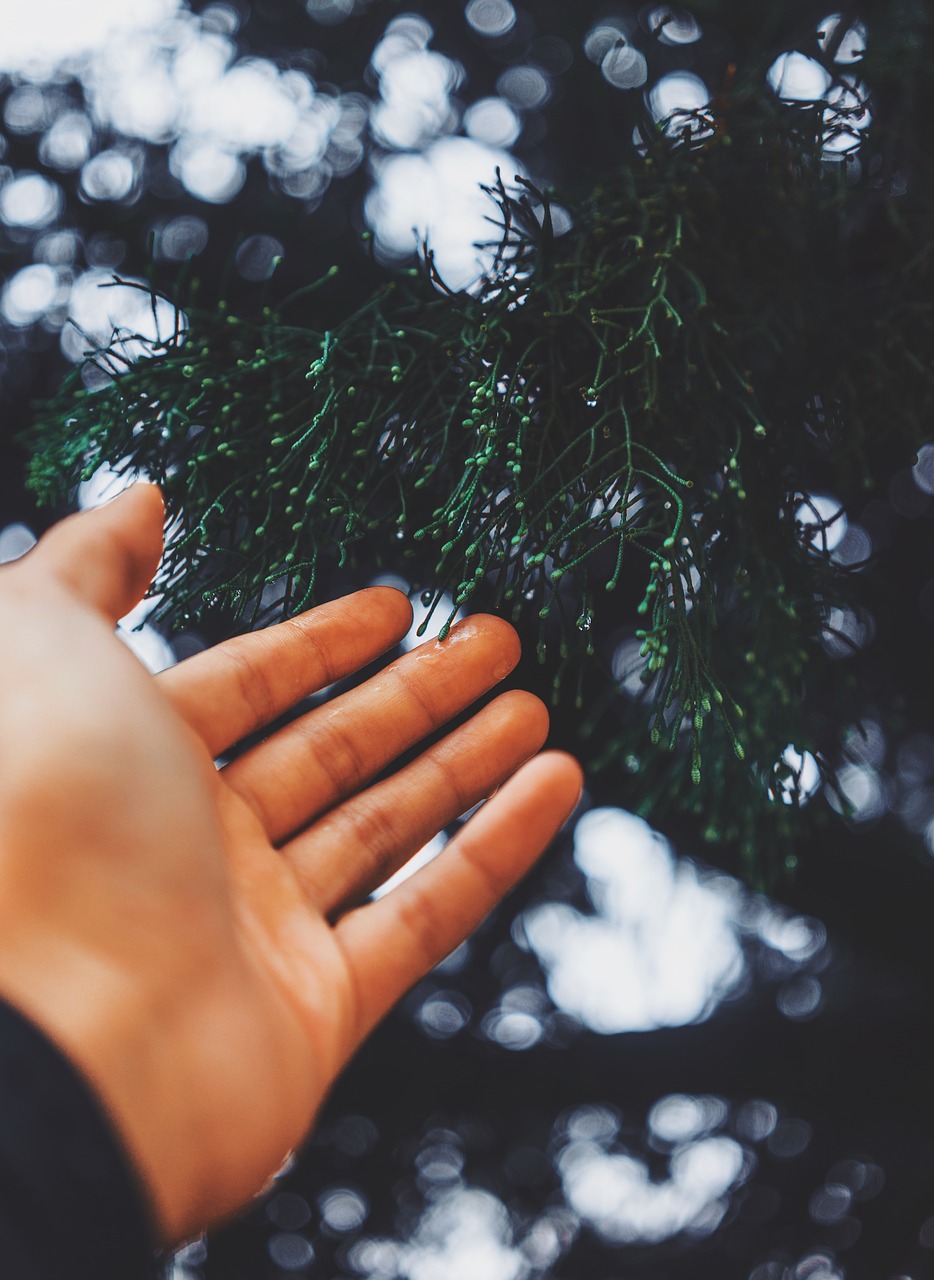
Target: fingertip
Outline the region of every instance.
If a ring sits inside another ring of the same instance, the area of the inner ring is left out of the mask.
[[[115,503],[122,500],[126,502],[132,500],[138,503],[147,503],[155,514],[156,511],[163,518],[165,511],[165,503],[163,494],[159,485],[154,482],[144,479],[139,479],[130,484],[111,500]]]
[[[527,730],[530,739],[536,741],[539,747],[546,741],[550,726],[550,714],[544,702],[535,695],[525,690],[513,689],[500,694],[492,705],[497,706],[510,717],[522,720]]]
[[[521,655],[521,643],[514,627],[503,619],[491,614],[474,614],[455,623],[445,640],[437,642],[446,645],[482,640],[495,652],[494,675],[497,680],[504,679],[516,666]]]
[[[548,763],[549,767],[559,768],[568,778],[574,777],[577,786],[582,788],[584,779],[583,769],[578,759],[569,752],[558,749],[553,749],[542,753],[539,759]]]
[[[384,647],[388,647],[400,640],[411,627],[413,616],[412,606],[406,594],[393,586],[379,584],[366,587],[307,608],[291,620],[296,623],[311,623],[332,615],[339,615],[348,627],[356,619],[360,626],[371,632],[375,629],[384,639]]]
[[[583,769],[577,758],[568,752],[560,750],[550,750],[543,753],[541,757],[562,781],[562,785],[574,798],[573,802],[575,806],[579,800],[583,790],[585,778]]]
[[[347,599],[357,599],[369,625],[376,625],[384,636],[387,645],[397,644],[408,633],[413,621],[413,608],[407,595],[396,587],[380,584],[364,588]]]
[[[584,775],[580,763],[569,753],[558,750],[541,751],[520,770],[525,785],[547,799],[548,806],[556,811],[565,810],[566,818],[573,812],[580,800],[583,791]]]
[[[388,618],[392,620],[395,630],[404,635],[411,627],[414,617],[414,610],[410,599],[404,591],[390,585],[375,585],[365,589],[365,594],[371,595],[378,607],[384,610]]]

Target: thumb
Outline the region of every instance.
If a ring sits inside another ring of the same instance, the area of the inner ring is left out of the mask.
[[[75,597],[97,609],[114,623],[125,614],[143,597],[157,569],[163,548],[164,503],[159,489],[150,483],[135,483],[105,505],[71,515],[48,531],[20,563],[22,572],[44,575],[58,581]]]

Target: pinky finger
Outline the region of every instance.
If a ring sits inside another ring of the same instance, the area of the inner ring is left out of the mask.
[[[571,756],[556,752],[541,753],[519,770],[447,845],[439,857],[385,896],[345,915],[334,930],[351,972],[358,999],[353,1049],[406,990],[459,944],[473,930],[537,860],[574,809],[582,789],[581,768]]]

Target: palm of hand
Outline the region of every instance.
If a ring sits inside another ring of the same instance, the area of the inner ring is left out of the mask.
[[[4,719],[13,741],[51,717],[61,785],[53,803],[41,795],[49,773],[48,739],[9,777],[0,770],[0,809],[9,816],[5,831],[8,940],[0,959],[0,987],[44,1025],[89,1075],[115,1119],[149,1190],[163,1239],[176,1240],[231,1211],[258,1190],[307,1129],[332,1080],[361,1040],[405,989],[459,942],[535,859],[576,801],[580,773],[571,759],[550,753],[523,767],[433,863],[381,900],[361,905],[368,894],[446,823],[487,796],[541,746],[548,726],[543,707],[527,694],[506,693],[386,780],[367,784],[401,753],[446,723],[509,672],[519,655],[515,635],[497,619],[470,619],[443,644],[425,645],[358,688],[294,721],[218,772],[214,758],[315,690],[366,665],[399,640],[409,626],[409,604],[398,592],[377,588],[324,606],[291,622],[199,655],[153,681],[110,632],[145,589],[161,551],[161,505],[154,490],[140,485],[109,507],[64,523],[0,580],[0,606],[30,625],[10,628],[5,665],[11,683],[33,692]],[[81,997],[90,980],[101,994],[100,1028],[89,1028]],[[47,902],[50,849],[61,892]]]

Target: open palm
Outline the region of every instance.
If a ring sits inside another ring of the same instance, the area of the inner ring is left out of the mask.
[[[175,1241],[234,1210],[256,1192],[307,1130],[333,1079],[366,1034],[408,987],[463,939],[539,855],[573,807],[581,786],[578,766],[562,753],[535,755],[547,734],[547,715],[539,700],[517,690],[502,695],[395,772],[373,783],[401,755],[445,725],[510,672],[520,654],[515,633],[498,618],[474,617],[396,661],[361,685],[291,721],[219,770],[214,759],[310,694],[368,665],[405,635],[412,613],[402,593],[372,588],[201,654],[152,679],[113,635],[113,625],[143,594],[161,554],[162,501],[152,486],[138,485],[105,508],[64,521],[28,557],[0,573],[0,729],[5,741],[24,744],[15,761],[0,764],[1,990],[48,1030],[90,1078],[116,1122],[146,1185],[163,1240]],[[429,865],[375,902],[368,895],[439,830],[498,788],[497,793]]]

